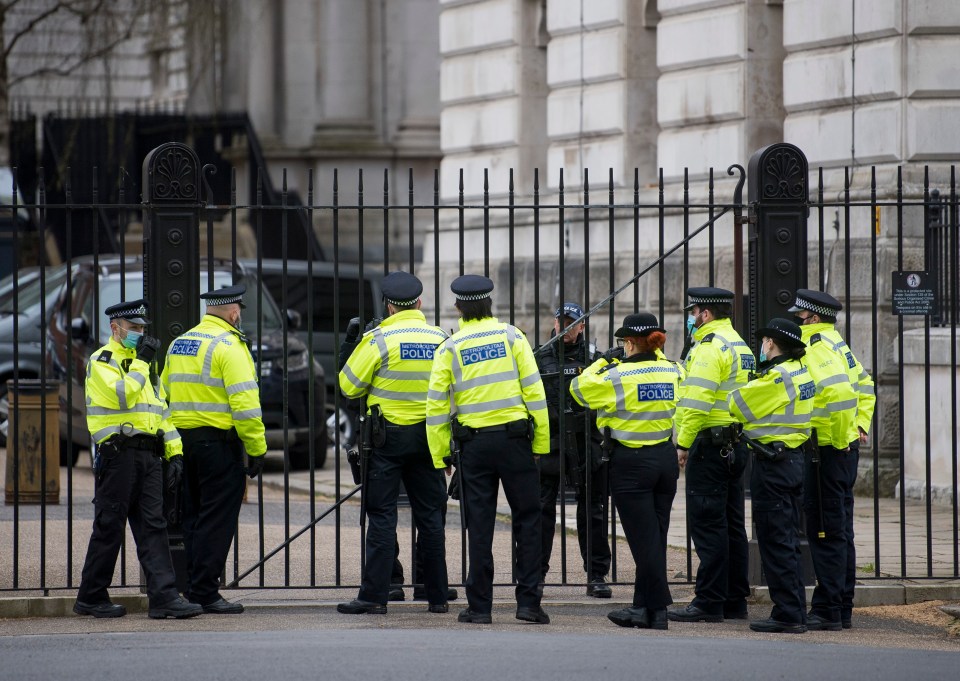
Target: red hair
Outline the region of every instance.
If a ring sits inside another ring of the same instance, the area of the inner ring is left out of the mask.
[[[642,337],[633,337],[631,340],[636,343],[640,353],[649,353],[663,348],[666,340],[666,336],[664,332],[658,331],[653,331],[649,334]]]

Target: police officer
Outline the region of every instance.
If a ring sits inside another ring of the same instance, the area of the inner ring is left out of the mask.
[[[165,396],[152,364],[161,342],[143,334],[148,323],[146,302],[141,299],[112,305],[104,311],[110,321],[111,336],[107,344],[94,352],[88,363],[85,387],[88,428],[96,445],[95,517],[74,612],[99,618],[120,617],[126,614],[124,606],[110,602],[108,593],[127,520],[136,541],[138,557],[146,577],[150,619],[187,618],[201,614],[202,608],[183,599],[177,591],[162,507],[163,480],[161,457],[167,457],[171,472],[171,484],[176,486],[182,466],[182,450],[180,436],[165,415]]]
[[[724,618],[745,619],[747,615],[746,598],[750,594],[748,580],[748,545],[745,527],[743,474],[747,460],[746,445],[735,441],[734,420],[726,406],[729,391],[747,382],[749,372],[755,370],[755,358],[747,345],[733,328],[730,319],[734,294],[728,290],[712,287],[696,287],[687,289],[688,328],[692,333],[692,346],[686,358],[686,377],[680,388],[680,398],[676,415],[678,461],[681,468],[686,467],[686,493],[690,532],[700,563],[696,576],[695,597],[688,607],[669,610],[670,620],[689,622],[721,622]]]
[[[749,623],[751,630],[762,632],[802,633],[806,631],[806,604],[800,553],[800,506],[802,493],[804,456],[802,446],[809,438],[816,385],[801,359],[805,352],[799,327],[789,320],[776,318],[756,332],[762,343],[757,377],[728,395],[728,407],[734,418],[743,424],[743,434],[750,442],[755,457],[751,472],[751,503],[761,561],[773,606],[770,617]]]
[[[607,617],[619,626],[664,630],[668,628],[667,606],[673,602],[667,582],[666,567],[667,537],[671,508],[676,492],[679,468],[673,441],[673,422],[683,370],[676,364],[660,356],[667,335],[653,314],[644,312],[626,316],[615,336],[624,340],[623,360],[600,358],[572,381],[570,392],[579,404],[597,410],[597,424],[609,434],[613,447],[609,454],[611,491],[636,567],[633,606],[610,612]]]
[[[813,595],[808,626],[835,631],[838,614],[842,628],[851,628],[856,571],[853,514],[853,488],[857,477],[860,445],[867,440],[876,400],[873,380],[860,363],[835,328],[836,318],[843,306],[835,297],[820,291],[801,289],[796,292],[795,304],[788,310],[794,313],[808,347],[809,366],[834,357],[846,373],[847,378],[856,395],[855,407],[848,396],[834,396],[827,406],[831,436],[825,438],[826,416],[815,423],[819,448],[819,462],[808,459],[805,474],[805,508],[808,529],[819,528],[817,532],[808,531],[810,546],[818,583]],[[852,407],[856,427],[848,426]]]
[[[598,357],[583,337],[584,322],[580,321],[558,341],[536,354],[537,364],[544,384],[550,416],[550,444],[552,456],[539,458],[542,551],[541,556],[541,581],[546,581],[555,533],[557,500],[561,483],[560,468],[560,441],[565,438],[566,473],[575,481],[576,490],[578,541],[585,571],[588,577],[587,595],[598,598],[610,598],[613,593],[604,580],[610,568],[611,556],[606,527],[607,466],[600,463],[599,436],[580,405],[566,395],[571,380]],[[583,316],[582,306],[569,301],[556,309],[553,336]],[[587,490],[586,465],[591,466],[589,490]],[[563,431],[560,430],[560,411],[564,413]]]
[[[185,466],[185,501],[183,526],[190,584],[188,597],[207,613],[238,614],[243,612],[243,605],[225,600],[219,592],[219,582],[234,534],[245,488],[244,472],[254,478],[261,471],[267,447],[254,362],[241,327],[244,287],[240,285],[210,291],[200,296],[206,305],[206,313],[199,324],[176,339],[167,354],[162,378],[168,389],[172,419],[183,439]],[[249,458],[249,467],[245,470],[243,460],[244,450]]]
[[[419,548],[423,561],[424,582],[430,613],[448,612],[447,595],[448,585],[445,559],[443,509],[446,504],[446,488],[443,473],[434,466],[427,443],[425,403],[435,349],[448,335],[437,327],[428,325],[421,308],[422,283],[410,273],[398,271],[385,276],[381,285],[388,315],[381,324],[363,336],[339,374],[339,385],[346,398],[355,400],[367,396],[367,417],[371,420],[373,444],[364,491],[369,528],[366,537],[366,563],[357,599],[337,605],[338,612],[346,614],[385,614],[396,545],[397,501],[401,480],[408,492],[415,523],[419,533]]]
[[[458,464],[462,488],[462,504],[468,528],[469,572],[466,587],[468,607],[458,615],[458,622],[491,623],[493,570],[492,547],[498,489],[501,481],[511,510],[517,550],[516,579],[517,619],[540,624],[549,624],[549,617],[540,606],[538,584],[540,569],[540,512],[538,496],[538,475],[534,455],[549,453],[549,420],[543,385],[529,344],[520,330],[493,317],[490,294],[494,286],[489,277],[465,274],[451,283],[460,317],[460,329],[437,350],[432,368],[427,403],[427,427],[430,450],[437,469],[449,465],[451,433],[461,447]],[[456,412],[456,421],[451,421],[451,411]]]

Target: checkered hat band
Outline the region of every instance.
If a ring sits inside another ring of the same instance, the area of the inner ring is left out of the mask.
[[[485,293],[477,294],[455,294],[456,299],[460,300],[469,301],[473,301],[485,299],[490,297],[490,292]]]
[[[414,304],[419,300],[419,296],[411,300],[404,301],[391,299],[385,297],[386,302],[394,305],[405,306]]]
[[[828,316],[833,317],[837,315],[837,310],[830,308],[818,305],[812,302],[802,298],[796,298],[795,306],[812,312],[821,316]]]
[[[782,329],[778,329],[778,331],[784,335],[789,337],[799,342],[803,342],[802,341],[801,337],[790,332]]]
[[[110,319],[128,317],[143,317],[147,315],[147,310],[145,306],[141,305],[140,307],[130,310],[122,310],[114,312]]]
[[[732,298],[709,296],[707,297],[692,297],[688,300],[690,304],[699,304],[722,303],[728,303],[732,302]]]
[[[654,329],[658,329],[661,327],[651,326],[633,326],[629,327],[624,327],[636,332],[641,333],[647,330]]]
[[[207,306],[218,306],[242,302],[242,297],[238,296],[228,296],[230,297],[207,298],[205,299]]]

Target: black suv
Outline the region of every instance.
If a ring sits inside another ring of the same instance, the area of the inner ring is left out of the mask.
[[[288,336],[286,362],[283,356],[283,330],[281,314],[268,290],[263,289],[262,338],[257,339],[257,282],[252,273],[240,267],[241,281],[247,288],[244,330],[252,340],[252,353],[260,372],[260,396],[268,448],[281,451],[284,445],[283,412],[284,373],[287,373],[287,405],[288,427],[286,431],[291,466],[295,468],[309,467],[310,443],[314,444],[314,466],[320,469],[326,460],[325,396],[323,368],[314,361],[314,417],[311,429],[309,414],[310,359],[303,343],[292,333]],[[71,298],[65,289],[53,307],[47,337],[52,378],[66,382],[67,375],[67,348],[70,347],[72,428],[69,438],[78,448],[89,446],[89,434],[86,428],[83,383],[86,363],[91,353],[109,339],[109,324],[101,311],[121,300],[121,283],[125,284],[124,299],[141,298],[143,289],[142,258],[128,256],[125,260],[125,271],[121,277],[120,256],[100,256],[98,272],[94,270],[92,257],[76,258]],[[228,262],[219,260],[215,265],[214,278],[216,287],[233,284],[233,273]],[[65,382],[61,389],[61,432],[67,434],[67,390]],[[288,328],[297,326],[298,315],[290,314]]]

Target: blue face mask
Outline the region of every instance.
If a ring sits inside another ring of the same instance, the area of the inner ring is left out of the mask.
[[[695,328],[696,322],[696,317],[690,313],[687,318],[686,322],[687,334],[691,336]]]
[[[122,345],[126,348],[131,349],[135,349],[139,341],[143,334],[141,333],[130,330],[127,330],[126,335],[122,341]]]
[[[763,363],[767,361],[767,355],[764,349],[764,345],[762,343],[759,358],[759,362]]]

